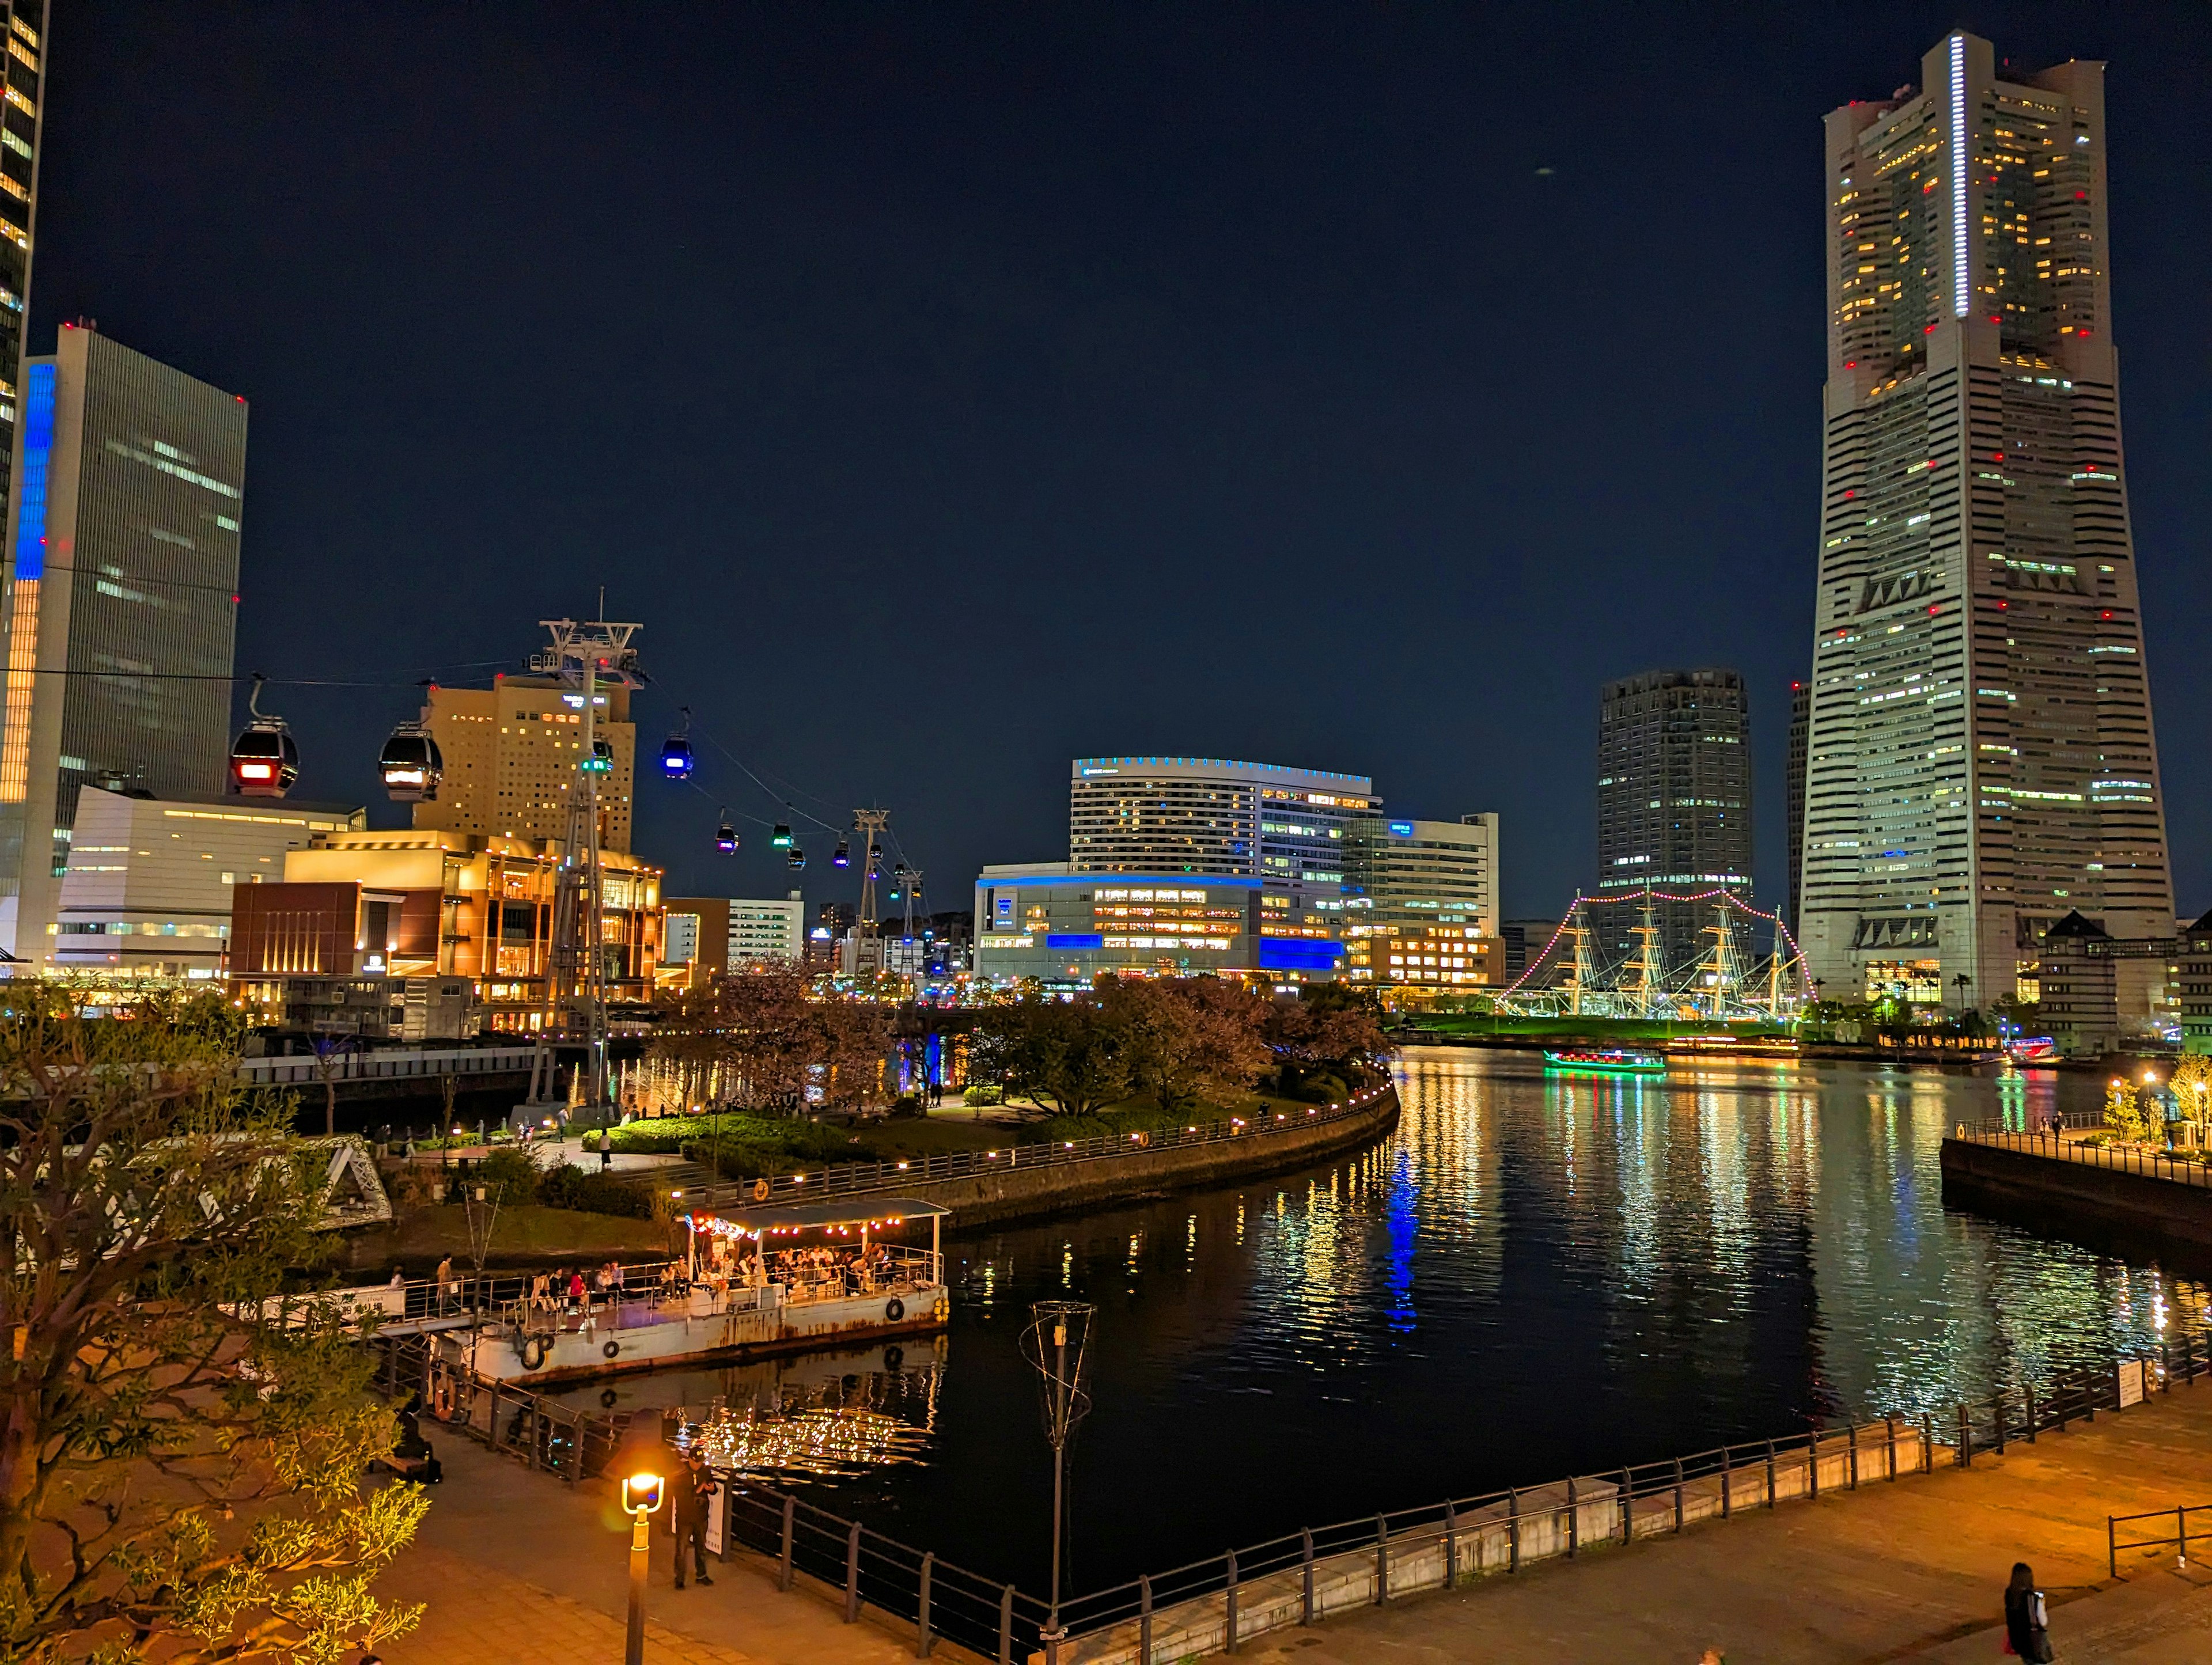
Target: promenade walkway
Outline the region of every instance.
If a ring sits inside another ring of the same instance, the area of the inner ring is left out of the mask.
[[[1693,1665],[1706,1647],[1722,1650],[1731,1665],[1832,1665],[1838,1662],[1992,1660],[2000,1656],[2001,1589],[2014,1560],[2028,1560],[2051,1598],[2052,1632],[2059,1659],[2164,1665],[2212,1660],[2212,1563],[2177,1573],[2172,1553],[2123,1559],[2119,1583],[2108,1577],[2106,1516],[2212,1501],[2212,1382],[2203,1382],[1996,1456],[1977,1455],[1973,1465],[1692,1528],[1681,1535],[1559,1562],[1255,1639],[1237,1657],[1283,1665],[1440,1665],[1452,1662],[1644,1661]]]
[[[419,1630],[381,1650],[390,1665],[604,1665],[622,1658],[626,1611],[629,1525],[611,1486],[599,1480],[574,1489],[451,1435],[435,1440],[446,1473],[416,1541],[375,1588],[392,1602],[427,1601],[429,1608]],[[750,1557],[711,1566],[715,1584],[672,1589],[673,1541],[658,1520],[653,1542],[647,1659],[653,1665],[910,1665],[913,1644],[870,1619],[846,1626],[831,1601],[802,1589],[779,1593],[769,1565]],[[933,1657],[962,1665],[970,1656],[941,1642]]]

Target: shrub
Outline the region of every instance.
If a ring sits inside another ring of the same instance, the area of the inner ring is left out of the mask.
[[[544,1174],[537,1184],[537,1200],[544,1206],[622,1218],[653,1218],[653,1199],[643,1188],[604,1174],[588,1172],[572,1164],[564,1164]]]
[[[892,1102],[889,1110],[890,1119],[917,1119],[926,1117],[927,1109],[920,1096],[909,1093],[901,1095]]]
[[[504,1188],[503,1197],[509,1203],[528,1203],[536,1197],[542,1173],[530,1150],[519,1145],[490,1152],[475,1164],[471,1182]]]
[[[963,1094],[963,1103],[971,1106],[988,1106],[1000,1104],[1003,1099],[1002,1089],[995,1084],[977,1084],[966,1088]]]

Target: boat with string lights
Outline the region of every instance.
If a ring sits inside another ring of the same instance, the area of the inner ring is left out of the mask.
[[[1668,1066],[1665,1059],[1656,1053],[1626,1048],[1580,1048],[1544,1051],[1547,1071],[1635,1074],[1663,1073]]]
[[[950,1297],[943,1270],[941,1226],[950,1210],[916,1198],[875,1198],[835,1203],[698,1210],[678,1218],[687,1232],[685,1256],[651,1269],[646,1286],[626,1285],[570,1299],[554,1291],[511,1300],[478,1322],[440,1330],[434,1338],[438,1355],[449,1367],[483,1382],[539,1388],[639,1371],[848,1346],[941,1331],[950,1318]],[[927,1248],[903,1241],[927,1224]]]

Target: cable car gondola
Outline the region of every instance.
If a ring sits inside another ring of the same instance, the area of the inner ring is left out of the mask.
[[[397,802],[434,801],[442,775],[442,755],[429,729],[420,721],[398,724],[387,739],[380,756],[379,769],[389,799]]]
[[[831,858],[832,866],[842,870],[850,866],[850,860],[848,840],[840,837]]]
[[[240,795],[282,799],[288,793],[298,777],[298,750],[283,718],[262,714],[258,708],[258,696],[265,679],[256,674],[249,697],[250,721],[235,739],[230,754],[230,773],[233,784]]]
[[[684,708],[684,725],[665,742],[659,757],[664,778],[672,781],[684,781],[691,777],[695,766],[694,754],[688,739],[688,730],[690,714],[688,708]]]
[[[771,842],[775,848],[795,851],[797,848],[794,843],[791,826],[787,823],[775,823],[773,829]]]
[[[580,765],[585,770],[601,775],[611,774],[614,764],[613,752],[611,743],[605,739],[595,738],[592,742],[592,756]]]
[[[788,867],[793,870],[804,869],[806,860],[804,849],[794,841],[789,847],[787,860]]]
[[[739,836],[733,825],[726,817],[720,823],[715,837],[715,848],[720,854],[733,854],[738,850],[740,844]]]

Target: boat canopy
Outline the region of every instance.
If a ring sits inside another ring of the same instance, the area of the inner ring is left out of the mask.
[[[725,1209],[701,1209],[681,1218],[696,1230],[711,1230],[717,1222],[723,1229],[754,1235],[824,1228],[866,1225],[872,1228],[951,1215],[951,1209],[916,1197],[876,1197],[809,1204],[759,1205]]]

